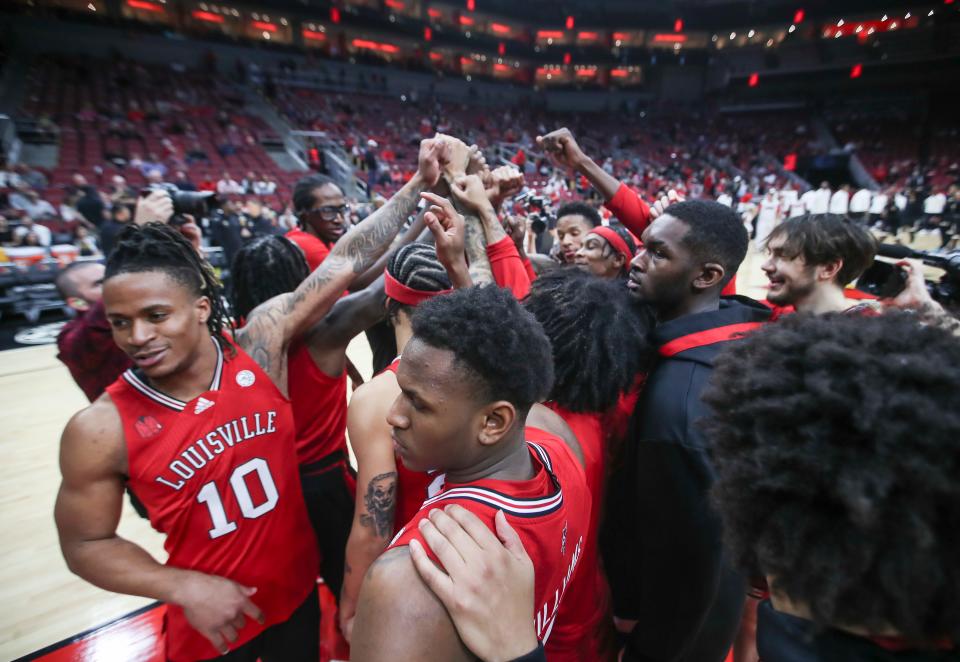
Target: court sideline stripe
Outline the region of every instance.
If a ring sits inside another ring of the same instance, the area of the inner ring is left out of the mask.
[[[14,660],[11,662],[28,662],[49,654],[70,645],[78,642],[104,629],[114,626],[127,620],[131,620],[163,605],[164,604],[158,601],[144,606],[138,609],[118,617],[104,624],[92,628],[85,631],[49,645],[39,650]]]

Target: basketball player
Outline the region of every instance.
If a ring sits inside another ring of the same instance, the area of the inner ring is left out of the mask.
[[[609,226],[599,226],[588,232],[575,256],[574,262],[580,267],[599,277],[609,279],[626,279],[630,264],[637,249],[635,240],[625,228],[618,224]]]
[[[321,318],[355,277],[373,263],[416,206],[420,191],[437,183],[445,149],[438,140],[422,142],[419,172],[385,205],[338,242],[325,262],[292,292],[274,298],[254,310],[233,343],[223,335],[226,320],[214,274],[180,233],[163,224],[128,230],[108,262],[103,300],[118,343],[136,366],[67,424],[61,443],[62,482],[55,513],[64,557],[72,571],[101,588],[163,600],[169,604],[165,625],[166,657],[172,661],[209,659],[232,650],[236,660],[316,660],[318,653],[318,604],[314,587],[318,560],[314,537],[302,535],[309,525],[297,475],[293,415],[286,397],[288,344]],[[163,565],[116,533],[123,487],[128,482],[145,504],[155,528],[167,534],[168,563]]]
[[[758,650],[764,662],[955,661],[960,653],[960,573],[957,562],[960,490],[956,478],[960,456],[960,340],[934,321],[923,323],[914,315],[895,312],[877,316],[837,314],[789,316],[728,347],[718,358],[706,399],[712,409],[704,427],[718,474],[713,493],[733,558],[745,572],[767,576],[772,597],[759,608]]]
[[[304,253],[311,271],[315,269],[329,255],[331,248],[345,232],[347,227],[346,216],[348,208],[343,191],[332,178],[319,174],[312,174],[299,180],[293,190],[293,201],[299,227],[287,232],[286,237],[299,246]]]
[[[551,661],[589,662],[615,659],[617,654],[607,582],[600,568],[597,540],[608,461],[607,413],[616,405],[621,394],[631,387],[637,374],[648,369],[652,357],[646,338],[653,321],[645,306],[632,305],[622,282],[600,279],[580,270],[559,270],[539,276],[523,304],[540,323],[552,345],[555,382],[545,405],[561,416],[574,432],[583,452],[586,478],[593,505],[580,568],[568,589],[575,599],[564,601],[545,651]]]
[[[386,421],[391,404],[400,393],[396,377],[399,358],[353,393],[348,410],[347,427],[358,468],[355,513],[346,549],[346,560],[339,615],[341,630],[349,642],[361,584],[367,569],[386,548],[399,526],[413,517],[426,497],[426,489],[431,479],[426,473],[410,471],[396,456],[390,428]],[[413,243],[398,249],[386,269],[387,315],[394,332],[398,349],[401,355],[412,334],[410,318],[416,306],[434,296],[451,291],[453,285],[433,246],[423,243]]]
[[[352,338],[385,317],[382,278],[368,288],[341,298],[325,317],[292,343],[288,352],[289,391],[295,421],[300,480],[310,519],[322,556],[321,575],[335,597],[339,597],[343,581],[344,553],[353,517],[355,490],[355,477],[350,467],[346,439],[347,402],[346,349]],[[277,295],[293,291],[309,274],[309,268],[301,250],[286,237],[264,236],[251,241],[236,254],[231,272],[233,276],[232,298],[233,312],[238,320],[245,320],[256,307]]]
[[[396,376],[401,392],[388,414],[398,455],[411,469],[444,472],[434,485],[433,495],[394,540],[389,550],[370,568],[361,590],[351,651],[353,660],[471,659],[443,606],[423,583],[413,566],[407,545],[419,537],[419,526],[431,509],[457,503],[478,515],[487,527],[493,528],[496,510],[502,510],[515,527],[536,568],[535,593],[537,636],[547,641],[570,582],[575,576],[589,526],[590,498],[578,458],[561,438],[538,427],[526,416],[535,402],[544,396],[553,379],[549,343],[539,326],[508,291],[488,286],[455,291],[420,304],[412,319],[413,336],[406,345]]]
[[[771,187],[760,201],[755,226],[756,233],[755,240],[757,246],[762,246],[768,237],[782,217],[781,208],[781,203],[778,197],[776,189]]]
[[[771,231],[765,246],[767,259],[761,266],[770,283],[767,295],[768,302],[780,307],[793,306],[797,311],[817,314],[846,311],[861,312],[870,305],[863,302],[855,302],[845,296],[845,286],[860,276],[872,264],[877,247],[877,240],[860,225],[831,214],[789,218]]]
[[[719,521],[709,506],[708,494],[713,474],[706,446],[695,422],[706,413],[699,396],[710,374],[714,355],[726,344],[771,318],[771,310],[744,297],[721,297],[721,290],[738,268],[748,248],[747,232],[736,213],[719,203],[696,200],[673,204],[644,231],[642,251],[634,258],[627,287],[637,299],[653,306],[659,323],[650,336],[660,356],[646,382],[635,411],[619,469],[610,477],[601,545],[614,599],[614,614],[624,622],[630,633],[623,660],[666,659],[710,662],[724,660],[739,623],[747,583],[729,567],[724,557]]]

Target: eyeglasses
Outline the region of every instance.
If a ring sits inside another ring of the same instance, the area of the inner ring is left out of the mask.
[[[312,209],[308,211],[308,214],[315,215],[319,215],[322,220],[327,221],[333,221],[339,216],[346,215],[349,210],[349,206],[345,204],[338,206],[324,206]]]

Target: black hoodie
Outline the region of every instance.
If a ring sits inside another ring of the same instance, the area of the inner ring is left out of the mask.
[[[714,359],[726,345],[770,320],[772,310],[747,297],[724,297],[718,310],[689,315],[658,325],[650,336],[660,355],[649,376],[635,410],[621,457],[615,461],[609,484],[601,546],[614,601],[614,613],[618,618],[638,620],[628,640],[623,660],[711,662],[724,660],[737,630],[746,588],[743,578],[729,567],[724,556],[719,519],[709,504],[708,493],[715,476],[705,440],[697,423],[708,411],[700,397],[712,373]]]

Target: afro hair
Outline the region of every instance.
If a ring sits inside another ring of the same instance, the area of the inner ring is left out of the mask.
[[[729,547],[743,569],[775,579],[774,590],[809,609],[815,623],[855,626],[879,633],[892,628],[913,643],[929,643],[943,637],[960,640],[960,340],[940,325],[924,325],[905,312],[872,317],[834,314],[813,317],[799,314],[769,325],[730,347],[717,359],[711,386],[703,396],[714,412],[704,423],[718,474],[713,493]]]

